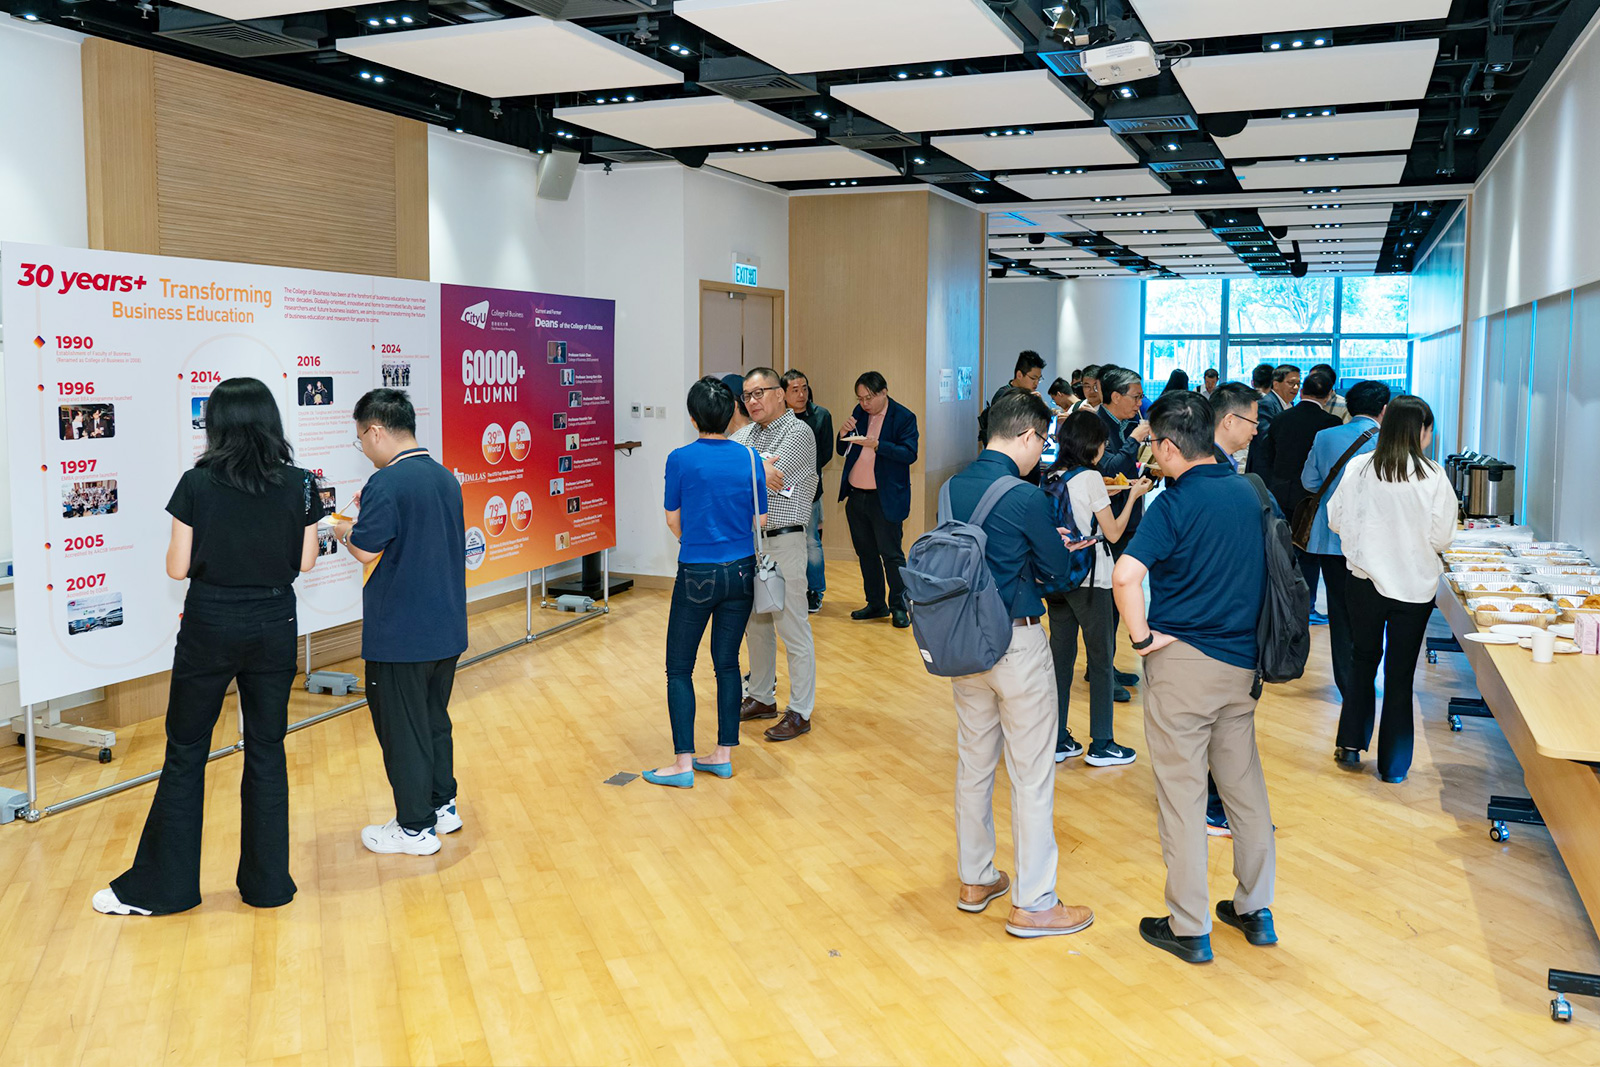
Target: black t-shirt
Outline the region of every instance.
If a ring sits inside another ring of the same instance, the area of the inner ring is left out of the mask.
[[[307,470],[285,465],[280,482],[258,497],[222,483],[205,467],[192,468],[182,476],[165,510],[194,531],[188,577],[208,584],[231,587],[279,587],[291,585],[299,575],[305,528],[318,522],[322,513],[313,475]]]

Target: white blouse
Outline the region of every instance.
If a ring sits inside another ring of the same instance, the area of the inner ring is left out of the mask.
[[[1353,458],[1328,504],[1329,528],[1340,536],[1343,552],[1355,576],[1371,580],[1381,595],[1410,604],[1434,600],[1442,568],[1439,555],[1454,538],[1459,502],[1441,467],[1430,463],[1425,477],[1399,482],[1380,481],[1373,469],[1374,453]]]

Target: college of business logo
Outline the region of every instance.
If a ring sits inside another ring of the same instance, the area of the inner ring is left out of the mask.
[[[484,509],[484,523],[490,536],[498,536],[505,531],[508,520],[508,511],[506,503],[502,497],[497,495],[490,498],[487,502]]]
[[[531,523],[532,513],[532,503],[530,495],[526,492],[518,492],[514,497],[511,504],[511,523],[516,531],[526,531]]]
[[[481,442],[482,453],[486,461],[493,466],[499,464],[507,451],[506,435],[503,427],[497,423],[490,423],[483,431]]]
[[[461,321],[481,330],[486,329],[489,312],[489,301],[485,300],[462,310]]]
[[[470,527],[465,534],[465,564],[468,570],[477,570],[484,561],[486,549],[486,540],[483,530],[477,527]]]

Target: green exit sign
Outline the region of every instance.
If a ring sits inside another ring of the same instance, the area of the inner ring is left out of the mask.
[[[758,286],[758,267],[751,264],[745,264],[735,262],[733,280],[735,284],[753,287]]]

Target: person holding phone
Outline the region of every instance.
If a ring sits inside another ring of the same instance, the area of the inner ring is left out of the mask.
[[[236,882],[245,904],[262,909],[289,904],[298,890],[289,872],[288,786],[284,745],[290,688],[297,670],[295,577],[312,569],[318,557],[317,523],[323,514],[314,475],[294,466],[275,397],[265,384],[253,378],[231,378],[216,385],[209,399],[205,451],[179,481],[166,508],[173,520],[165,567],[172,580],[190,580],[176,642],[166,718],[167,743],[162,772],[132,867],[94,895],[92,906],[104,914],[171,914],[199,906],[205,772],[213,734],[229,685],[237,681],[244,736],[240,853]]]
[[[1152,482],[1141,477],[1127,486],[1108,487],[1096,466],[1104,455],[1107,439],[1106,428],[1096,412],[1078,411],[1061,419],[1057,434],[1060,452],[1045,476],[1044,488],[1053,500],[1068,507],[1073,528],[1086,536],[1096,524],[1095,565],[1080,587],[1046,596],[1050,628],[1050,640],[1058,699],[1058,729],[1055,763],[1084,754],[1084,747],[1074,739],[1067,724],[1080,628],[1083,634],[1090,689],[1090,744],[1085,762],[1092,766],[1114,766],[1135,762],[1136,751],[1115,741],[1113,726],[1114,696],[1118,696],[1114,665],[1116,626],[1112,592],[1113,560],[1107,543],[1121,537],[1131,513],[1131,504],[1150,491]],[[1113,513],[1111,489],[1129,498],[1120,514]],[[1129,699],[1123,688],[1118,699]]]
[[[916,414],[890,397],[886,379],[877,371],[860,374],[854,386],[858,404],[842,425],[836,450],[844,459],[839,499],[844,502],[850,534],[860,564],[867,604],[850,615],[856,621],[890,617],[895,628],[910,627],[900,568],[904,565],[903,524],[910,514],[911,496],[910,467],[918,458],[919,432]]]

